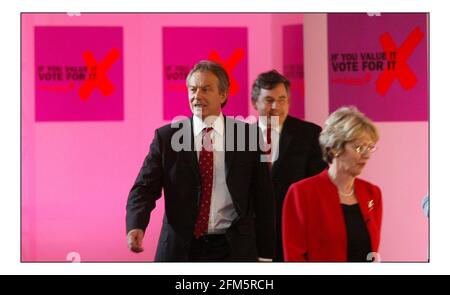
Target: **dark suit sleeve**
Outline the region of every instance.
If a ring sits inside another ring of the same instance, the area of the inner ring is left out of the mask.
[[[161,139],[158,130],[156,130],[154,138],[151,144],[149,153],[145,159],[143,165],[129,194],[126,209],[126,228],[127,232],[136,228],[145,230],[149,222],[151,212],[155,207],[156,200],[161,197],[162,183],[163,183],[161,145]]]
[[[311,156],[309,157],[307,169],[306,174],[307,172],[307,177],[310,177],[315,175],[319,173],[328,166],[327,165],[323,160],[322,157],[322,152],[319,143],[319,137],[321,130],[320,126],[315,126],[314,130],[312,133],[311,144],[312,142]]]
[[[267,163],[261,161],[261,153],[258,153],[257,160],[254,169],[254,176],[252,180],[252,188],[253,200],[255,211],[255,218],[256,240],[258,253],[258,257],[265,258],[273,258],[274,234],[275,229],[274,210],[275,210],[272,184],[271,182]]]

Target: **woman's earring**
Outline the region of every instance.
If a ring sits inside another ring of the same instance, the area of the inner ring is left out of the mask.
[[[337,157],[341,154],[338,152],[336,154],[335,152],[335,157]]]

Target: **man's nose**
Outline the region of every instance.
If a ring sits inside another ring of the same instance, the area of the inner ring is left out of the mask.
[[[200,94],[200,90],[197,90],[191,94],[191,100],[195,100],[194,99],[198,100],[200,97],[199,92]]]
[[[271,109],[276,109],[277,105],[277,102],[275,101],[274,100],[271,104]]]
[[[195,92],[191,92],[191,97],[194,98],[198,97],[198,93],[199,93],[197,89]]]

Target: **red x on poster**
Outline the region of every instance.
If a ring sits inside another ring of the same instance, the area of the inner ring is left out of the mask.
[[[88,121],[123,120],[124,115],[123,106],[123,33],[121,27],[35,27],[35,106],[36,121]]]
[[[192,114],[189,108],[186,84],[186,76],[195,63],[201,60],[210,60],[215,61],[223,65],[227,72],[230,78],[230,94],[224,110],[225,115],[235,116],[240,115],[246,117],[248,114],[249,96],[248,85],[248,62],[247,39],[247,28],[234,27],[230,28],[213,27],[209,28],[201,27],[167,27],[163,29],[163,54],[164,98],[163,111],[165,120],[171,120],[177,116],[191,116]],[[196,37],[201,36],[201,46],[192,45],[192,36]]]
[[[329,111],[331,112],[344,105],[354,105],[375,121],[428,121],[428,61],[427,14],[423,13],[403,14],[382,14],[378,16],[361,13],[361,14],[328,14],[329,80]]]

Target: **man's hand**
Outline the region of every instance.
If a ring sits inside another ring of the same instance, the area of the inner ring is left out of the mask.
[[[139,253],[145,250],[143,248],[142,246],[144,234],[144,231],[140,229],[133,229],[128,232],[127,237],[128,246],[130,250],[136,253]]]

